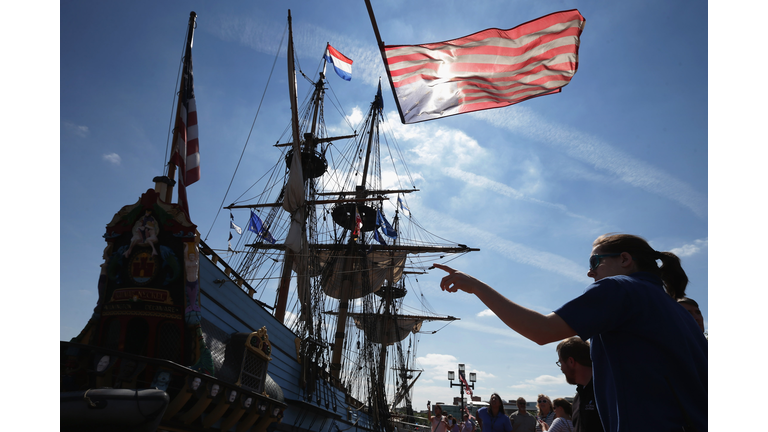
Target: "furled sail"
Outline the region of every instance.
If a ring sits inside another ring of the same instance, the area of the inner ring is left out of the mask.
[[[376,314],[364,314],[350,313],[349,315],[353,318],[355,325],[361,330],[365,331],[367,336],[372,342],[386,345],[390,345],[402,341],[412,333],[417,333],[421,328],[424,321],[424,317],[415,317],[404,315],[387,316]]]
[[[347,299],[354,299],[363,297],[379,290],[386,280],[392,279],[389,283],[394,284],[398,282],[402,276],[407,252],[382,252],[376,251],[367,253],[363,256],[357,256],[343,253],[323,251],[319,253],[319,261],[323,269],[322,288],[326,295],[336,299],[342,298],[342,291]]]

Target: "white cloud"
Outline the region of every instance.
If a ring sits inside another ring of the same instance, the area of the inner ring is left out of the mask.
[[[708,246],[708,237],[703,239],[698,239],[693,242],[693,244],[687,244],[677,248],[674,248],[669,251],[680,257],[686,257],[694,255],[707,248]]]
[[[62,124],[65,130],[72,134],[82,138],[86,138],[90,132],[88,127],[83,125],[77,125],[71,122],[64,121]]]
[[[488,151],[480,146],[476,140],[460,130],[445,127],[437,123],[423,123],[408,125],[403,125],[399,120],[399,115],[392,110],[386,118],[395,120],[388,120],[385,129],[391,130],[395,139],[399,140],[410,141],[414,144],[408,152],[415,157],[408,159],[409,165],[450,166],[456,167],[470,165],[489,159]]]
[[[454,355],[444,354],[430,353],[422,357],[417,357],[416,361],[425,371],[419,382],[427,383],[436,382],[443,383],[447,378],[446,371],[454,371],[457,380],[458,378],[458,360]],[[475,370],[472,364],[466,363],[465,368],[467,373],[472,372],[476,373],[478,381],[485,379],[492,379],[496,377],[491,373]]]
[[[104,160],[116,165],[120,165],[121,161],[121,157],[117,154],[115,153],[112,153],[108,154],[104,154],[102,157]]]
[[[523,381],[522,383],[510,386],[512,388],[520,389],[531,388],[538,388],[548,386],[567,384],[564,375],[556,376],[546,375],[542,375],[532,379]]]
[[[477,314],[478,317],[483,317],[494,316],[495,318],[496,314],[494,312],[489,309],[486,309]]]

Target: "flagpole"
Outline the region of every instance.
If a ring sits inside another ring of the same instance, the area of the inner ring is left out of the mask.
[[[184,61],[182,68],[182,77],[180,83],[177,105],[176,115],[174,120],[178,126],[177,119],[179,118],[183,95],[183,90],[186,83],[184,69],[191,53],[192,44],[196,19],[196,14],[193,10],[190,14]],[[173,182],[176,172],[176,165],[173,161],[173,155],[179,151],[178,146],[179,128],[175,127],[173,132],[171,154],[168,164],[168,177]],[[164,200],[167,204],[172,202],[173,186],[172,184],[167,188]],[[182,177],[185,173],[180,173],[179,178],[180,188],[185,186]]]
[[[366,5],[373,29],[386,71],[387,75],[394,96],[394,98],[402,123],[405,124],[405,118],[397,96],[386,57],[384,47],[384,43],[381,38],[380,34],[373,11],[370,0],[365,0]]]

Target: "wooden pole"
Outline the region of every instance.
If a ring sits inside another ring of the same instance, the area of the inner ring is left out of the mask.
[[[370,1],[371,0],[365,0],[366,5],[373,29],[386,71],[387,75],[393,94],[394,98],[402,123],[405,124],[404,116],[395,89],[386,57],[385,50],[385,45],[381,38]]]

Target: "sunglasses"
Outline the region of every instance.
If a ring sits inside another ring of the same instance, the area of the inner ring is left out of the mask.
[[[596,254],[591,256],[589,260],[589,267],[591,271],[593,271],[598,267],[600,263],[602,258],[607,257],[613,257],[621,255],[620,253],[612,253],[608,254]]]
[[[550,401],[546,400],[542,399],[543,400],[538,400],[538,403],[547,403]]]

